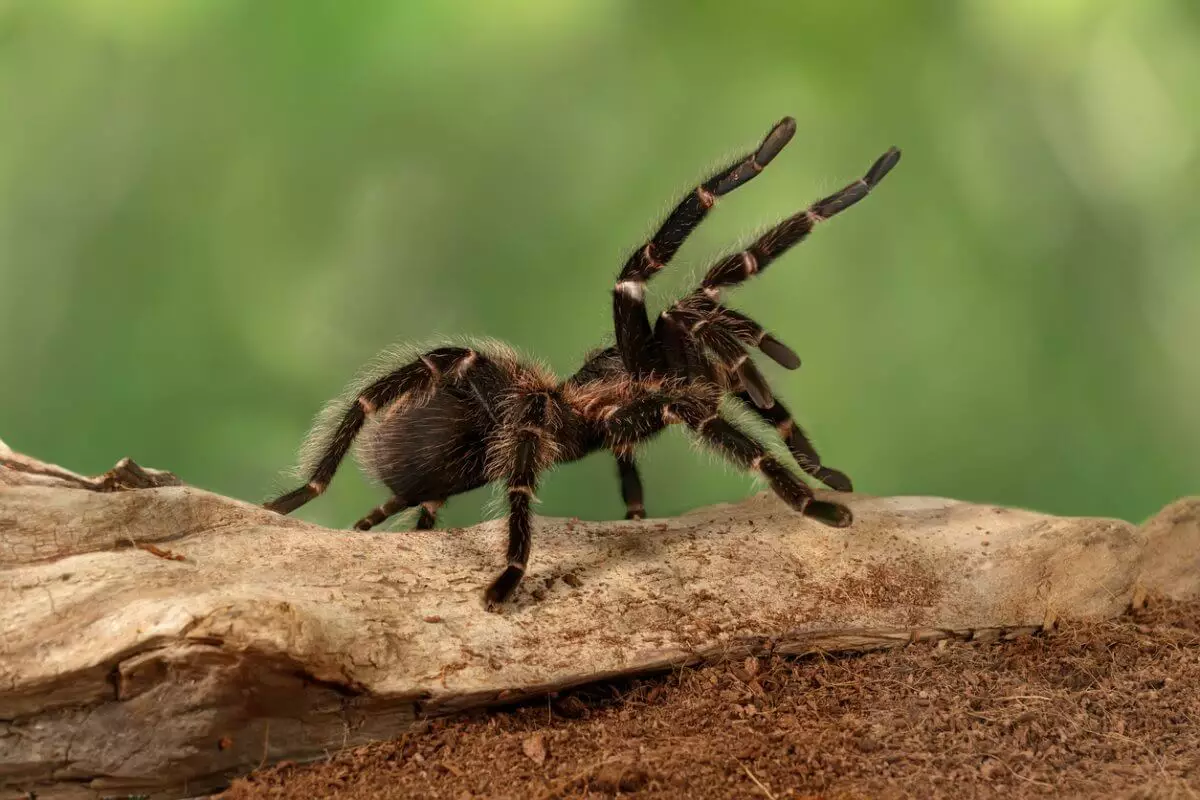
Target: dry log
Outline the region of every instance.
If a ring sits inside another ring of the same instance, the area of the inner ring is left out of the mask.
[[[1200,497],[1175,503],[1142,528],[1118,520],[1062,517],[935,498],[850,496],[856,525],[837,531],[796,515],[768,495],[664,520],[598,523],[546,518],[537,520],[532,571],[504,614],[486,613],[480,591],[502,560],[504,528],[500,521],[452,531],[372,533],[325,529],[185,485],[170,475],[126,462],[94,479],[14,453],[0,444],[0,796],[95,797],[128,794],[175,797],[199,793],[268,761],[313,759],[336,749],[399,734],[430,717],[466,708],[512,702],[590,682],[748,654],[857,651],[943,638],[984,639],[1033,633],[1061,619],[1113,618],[1153,589],[1184,597],[1200,590]]]

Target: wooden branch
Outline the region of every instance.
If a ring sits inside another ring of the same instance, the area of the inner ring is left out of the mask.
[[[269,761],[318,757],[329,751],[399,734],[427,717],[539,695],[588,682],[761,652],[857,651],[949,637],[980,639],[1032,633],[1060,618],[1112,618],[1156,588],[1180,597],[1200,593],[1200,497],[1175,503],[1142,528],[1112,519],[1066,518],[933,498],[851,496],[856,525],[838,531],[797,515],[768,495],[672,519],[599,523],[539,518],[531,571],[512,605],[499,615],[484,611],[481,591],[503,560],[502,522],[451,531],[372,533],[325,529],[178,483],[174,476],[124,461],[104,476],[89,478],[15,453],[0,444],[0,788],[52,796],[96,797],[123,793],[196,794]]]

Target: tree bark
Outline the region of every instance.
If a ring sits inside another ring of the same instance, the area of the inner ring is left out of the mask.
[[[1154,590],[1182,598],[1200,593],[1200,497],[1176,502],[1141,528],[1120,520],[1062,517],[936,498],[843,496],[857,518],[849,529],[832,529],[796,514],[768,495],[658,521],[600,523],[538,518],[531,572],[503,614],[485,612],[481,591],[503,563],[504,525],[496,520],[461,530],[377,534],[326,529],[181,484],[169,473],[143,469],[128,460],[95,479],[15,453],[0,444],[0,791],[36,791],[39,798],[130,794],[176,797],[211,789],[266,762],[315,758],[335,749],[398,735],[429,718],[467,708],[507,703],[591,682],[750,654],[860,651],[944,638],[985,639],[1035,633],[1059,619],[1113,618]]]

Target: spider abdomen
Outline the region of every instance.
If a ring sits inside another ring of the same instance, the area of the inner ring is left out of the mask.
[[[384,484],[408,507],[429,500],[441,500],[478,487],[487,482],[485,467],[486,442],[493,427],[473,399],[459,391],[442,391],[436,393],[423,404],[389,409],[365,431],[360,441],[357,455],[364,470],[373,478]]]
[[[539,450],[539,468],[586,454],[582,448],[569,445],[581,436],[574,428],[578,423],[560,397],[555,377],[537,365],[521,361],[511,349],[493,341],[475,348],[441,348],[419,356],[413,364],[427,364],[432,372],[428,386],[397,396],[390,404],[373,409],[358,439],[357,456],[366,473],[391,489],[399,507],[443,500],[506,476],[515,457],[513,450],[523,429],[534,426],[543,442]]]

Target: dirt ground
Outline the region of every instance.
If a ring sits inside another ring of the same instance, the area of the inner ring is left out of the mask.
[[[1200,603],[1152,602],[1144,609],[1112,623],[1062,626],[1056,632],[1004,643],[923,645],[853,657],[770,658],[712,666],[617,686],[595,687],[532,705],[428,724],[427,729],[390,742],[342,752],[319,764],[275,766],[236,782],[223,798],[539,798],[629,795],[650,798],[761,797],[767,798],[1018,797],[1190,798],[1200,796]]]

